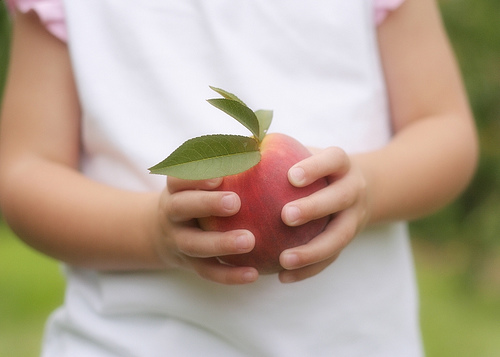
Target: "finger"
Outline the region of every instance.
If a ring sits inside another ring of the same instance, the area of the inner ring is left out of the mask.
[[[218,187],[222,182],[222,178],[218,178],[206,180],[186,180],[173,177],[169,176],[167,179],[167,183],[168,191],[171,193],[187,190],[197,190],[195,189],[204,190],[212,190]]]
[[[320,273],[326,268],[334,261],[335,261],[338,255],[334,255],[328,259],[318,263],[301,268],[293,270],[284,270],[279,273],[279,280],[283,283],[291,283],[301,281],[311,277]]]
[[[344,211],[335,217],[327,226],[323,232],[304,245],[283,251],[280,256],[280,263],[286,270],[292,270],[301,268],[327,260],[340,254],[340,253],[354,237],[357,233],[357,221],[355,215],[348,211]]]
[[[184,222],[196,218],[212,216],[219,216],[223,217],[233,215],[238,212],[241,206],[241,202],[239,196],[232,192],[209,191],[195,190],[187,190],[171,194],[164,202],[165,206],[164,211],[172,222]]]
[[[349,169],[350,165],[350,161],[346,153],[342,149],[335,147],[329,147],[299,162],[291,167],[288,172],[288,178],[291,184],[298,187],[306,186],[323,177],[330,176],[340,176],[346,173]]]
[[[310,195],[288,203],[282,208],[281,216],[284,223],[290,226],[298,226],[313,220],[321,218],[347,209],[353,205],[357,198],[357,192],[354,183],[348,180],[340,180],[323,189],[316,192]]]
[[[191,262],[193,268],[199,276],[207,280],[227,285],[233,285],[246,284],[254,282],[257,280],[259,275],[256,269],[252,267],[234,267],[222,264],[215,259],[199,260],[201,259],[193,259]]]
[[[182,254],[192,257],[201,258],[216,257],[220,256],[246,253],[252,250],[255,245],[255,239],[252,233],[246,230],[236,230],[225,232],[208,232],[195,228],[187,228],[178,232],[176,240],[177,248]]]

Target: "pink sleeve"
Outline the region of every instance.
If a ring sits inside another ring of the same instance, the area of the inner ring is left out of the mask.
[[[27,12],[31,10],[35,11],[46,28],[55,36],[63,41],[67,41],[67,37],[64,10],[62,0],[7,0],[7,4],[10,10],[17,9],[22,12]]]
[[[398,7],[405,1],[403,0],[373,0],[374,4],[375,17],[375,21],[377,25],[381,24],[384,20],[389,12],[396,9]]]
[[[67,37],[64,10],[62,0],[7,0],[7,4],[11,10],[15,8],[23,12],[27,12],[33,10],[37,13],[43,23],[49,31],[61,40],[66,41]],[[376,24],[378,25],[383,22],[388,13],[389,12],[397,8],[405,0],[374,0],[374,13]]]

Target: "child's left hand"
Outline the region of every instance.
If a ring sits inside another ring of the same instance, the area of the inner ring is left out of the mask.
[[[318,149],[312,156],[296,164],[290,169],[288,174],[289,180],[294,186],[301,187],[309,184],[322,177],[326,177],[329,183],[327,187],[307,197],[289,203],[282,209],[282,219],[287,225],[296,226],[321,217],[332,215],[332,219],[323,232],[304,245],[286,250],[280,255],[280,263],[286,270],[281,272],[279,277],[282,282],[293,282],[302,280],[317,274],[331,264],[356,235],[368,223],[370,212],[370,198],[367,179],[362,171],[350,157],[341,149],[335,147],[331,147],[320,151]]]

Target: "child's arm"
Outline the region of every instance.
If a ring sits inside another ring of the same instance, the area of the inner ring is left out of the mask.
[[[196,189],[212,188],[220,182],[215,181],[183,183],[173,180],[163,193],[138,193],[112,188],[87,179],[78,172],[80,141],[80,110],[66,46],[47,32],[41,25],[34,13],[23,14],[17,13],[16,17],[8,83],[3,104],[0,133],[0,200],[3,215],[18,235],[31,246],[53,257],[69,263],[97,269],[120,270],[181,268],[194,270],[207,279],[229,284],[250,282],[258,278],[254,268],[232,268],[218,263],[214,256],[247,252],[253,248],[254,239],[250,232],[207,233],[195,228],[191,220],[200,215],[232,215],[239,209],[238,195]]]
[[[456,64],[442,25],[437,7],[433,0],[407,0],[379,27],[379,41],[390,101],[392,121],[395,134],[391,142],[385,147],[376,151],[349,157],[340,149],[331,148],[324,150],[296,165],[290,172],[290,181],[297,186],[306,185],[319,177],[328,176],[332,184],[319,194],[288,204],[283,211],[283,220],[293,226],[321,216],[337,213],[325,231],[307,245],[285,251],[281,257],[282,266],[292,270],[280,274],[283,281],[301,280],[317,273],[329,265],[365,225],[383,222],[418,218],[435,211],[455,198],[467,185],[475,169],[477,157],[477,140],[472,117]]]

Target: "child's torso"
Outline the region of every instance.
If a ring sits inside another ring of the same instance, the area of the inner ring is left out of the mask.
[[[66,0],[69,43],[84,114],[82,125],[83,156],[82,169],[85,174],[100,182],[132,190],[162,190],[165,178],[148,175],[147,168],[161,160],[186,139],[199,135],[228,132],[249,135],[237,124],[204,101],[214,95],[207,86],[214,85],[235,93],[253,108],[274,109],[274,118],[270,131],[286,133],[313,147],[339,146],[351,153],[377,149],[386,144],[391,135],[384,84],[377,53],[371,1],[324,0],[313,3],[302,0],[121,0]],[[162,356],[166,355],[329,356],[418,356],[420,350],[412,265],[404,223],[379,227],[362,233],[329,268],[317,276],[297,284],[281,285],[276,276],[264,276],[255,284],[239,287],[215,285],[186,272],[104,273],[68,268],[68,290],[66,304],[53,318],[48,336],[47,350],[63,357],[63,344],[71,356]]]

